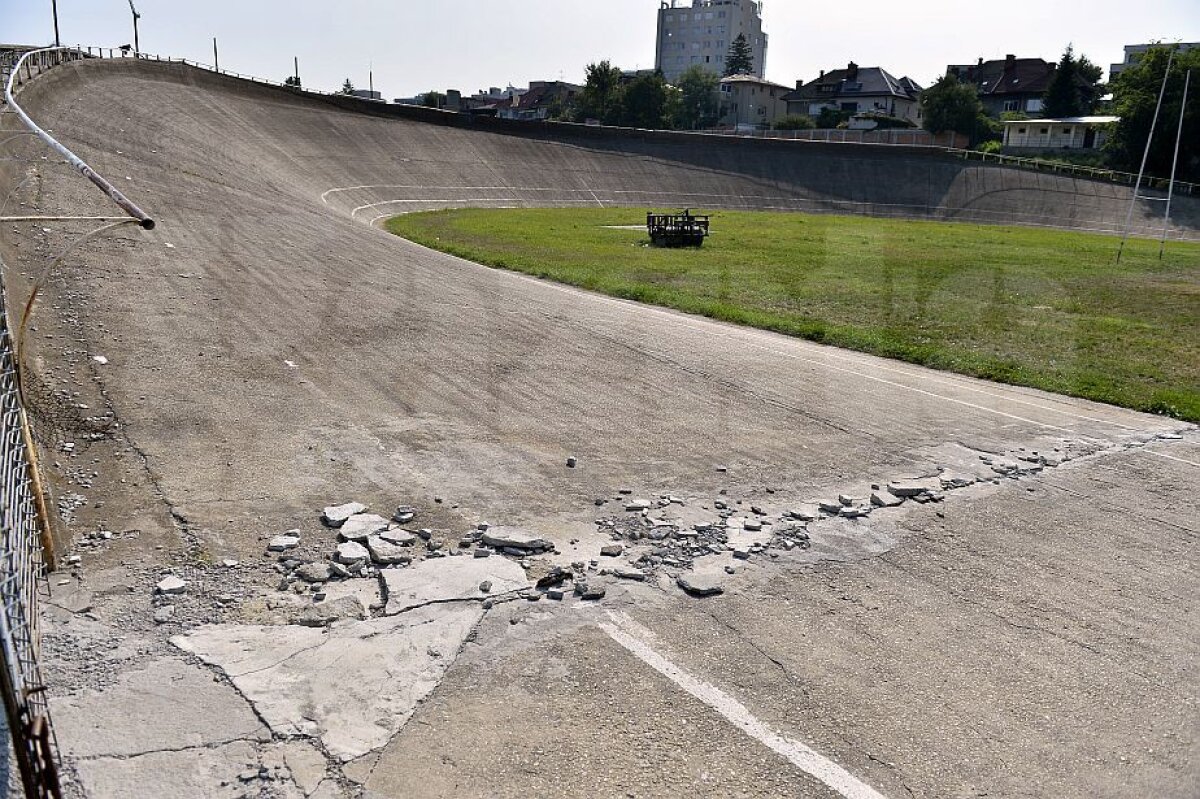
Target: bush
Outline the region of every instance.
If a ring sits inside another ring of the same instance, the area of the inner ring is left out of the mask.
[[[777,120],[774,125],[774,130],[805,130],[816,128],[816,123],[810,116],[804,115],[788,115]]]
[[[978,151],[984,153],[998,153],[1002,148],[1002,143],[999,141],[994,139],[983,142],[975,148]]]

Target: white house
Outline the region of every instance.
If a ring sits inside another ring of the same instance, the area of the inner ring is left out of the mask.
[[[1112,128],[1120,119],[1114,116],[1085,116],[1065,118],[1016,120],[1004,122],[1003,146],[1005,151],[1059,150],[1063,149],[1082,150],[1097,150],[1102,147]]]

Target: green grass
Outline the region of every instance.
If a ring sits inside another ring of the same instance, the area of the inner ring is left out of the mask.
[[[785,213],[719,212],[713,216],[713,234],[700,251],[651,248],[644,230],[615,230],[604,226],[644,223],[644,212],[630,209],[479,210],[403,214],[388,221],[392,233],[464,258],[608,294],[965,374],[1077,396],[1200,422],[1200,245],[1172,243],[1160,262],[1157,242],[1130,240],[1120,267],[1113,265],[1119,239],[1108,236],[1039,229]]]

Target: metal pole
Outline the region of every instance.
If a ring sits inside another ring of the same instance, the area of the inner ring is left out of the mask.
[[[1162,260],[1168,231],[1173,192],[1183,128],[1190,82],[1191,69],[1186,72],[1181,106],[1176,145],[1175,146],[1169,184],[1164,221],[1163,234],[1160,243],[1159,259]]]
[[[61,44],[59,29],[59,26],[57,10],[57,0],[52,0],[52,9],[55,34],[55,46],[60,48]]]
[[[218,46],[217,39],[215,36],[213,39],[214,65],[214,70],[219,71],[219,63]]]
[[[140,54],[140,47],[138,31],[138,21],[139,15],[135,13],[133,18],[134,36],[134,49],[135,55]]]
[[[300,88],[300,79],[298,67],[298,57],[294,57],[294,72],[295,82],[296,88]]]
[[[1165,92],[1173,59],[1174,51],[1172,50],[1169,56],[1151,126],[1147,139],[1143,156],[1135,184],[1127,216],[1124,232],[1119,248],[1116,263],[1120,263],[1124,247],[1129,236],[1134,208],[1137,200],[1154,133]]]

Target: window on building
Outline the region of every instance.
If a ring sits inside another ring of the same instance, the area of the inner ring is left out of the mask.
[[[1004,103],[1004,111],[1011,112],[1020,110],[1020,101],[1016,100],[1006,100]]]
[[[1017,132],[1022,135],[1026,134],[1027,130],[1028,129],[1024,127],[1020,127]]]
[[[1042,128],[1041,127],[1040,132],[1041,135],[1045,135],[1049,134],[1049,128]]]
[[[1064,133],[1062,134],[1068,135],[1072,133],[1072,129],[1068,127],[1064,127],[1062,132]]]
[[[1036,99],[1031,99],[1026,102],[1026,110],[1033,112],[1041,112],[1043,109],[1043,101],[1040,98]]]
[[[844,102],[839,105],[841,105],[841,110],[845,111],[856,112],[858,111],[858,102]]]

